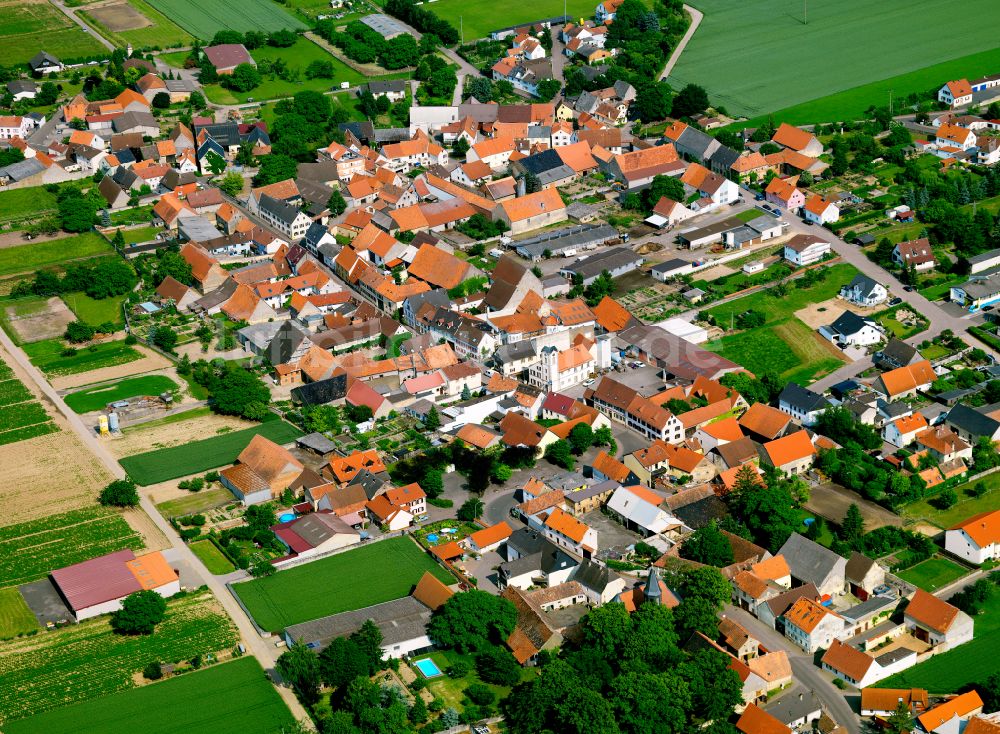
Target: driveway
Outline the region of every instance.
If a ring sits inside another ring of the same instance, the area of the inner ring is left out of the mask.
[[[813,663],[812,656],[807,654],[773,629],[762,623],[746,611],[727,605],[723,613],[743,626],[769,650],[783,650],[787,653],[792,669],[795,681],[814,693],[821,702],[829,715],[839,724],[847,729],[849,734],[861,734],[861,726],[857,716],[841,691],[832,684],[832,676],[822,671]]]
[[[683,7],[691,16],[691,22],[688,29],[678,44],[672,52],[670,57],[664,69],[660,75],[659,80],[664,80],[669,76],[677,61],[696,31],[703,18],[703,13],[695,8],[685,4]]]
[[[499,589],[496,583],[497,577],[496,567],[503,563],[503,558],[495,550],[481,556],[478,560],[464,561],[462,565],[469,576],[477,579],[477,589],[495,594],[499,594]]]

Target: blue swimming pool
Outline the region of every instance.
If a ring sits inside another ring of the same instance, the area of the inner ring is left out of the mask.
[[[285,513],[279,516],[279,521],[283,523],[292,521],[296,519],[296,515],[293,511],[288,513]]]
[[[413,661],[412,666],[417,668],[425,678],[433,678],[442,675],[442,672],[433,660],[429,658]]]

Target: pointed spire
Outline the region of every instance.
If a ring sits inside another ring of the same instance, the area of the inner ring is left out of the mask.
[[[647,582],[644,589],[645,600],[657,604],[662,604],[662,592],[658,575],[657,569],[651,565],[648,571]]]

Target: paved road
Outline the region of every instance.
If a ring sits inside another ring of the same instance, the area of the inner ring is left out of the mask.
[[[252,622],[220,580],[207,572],[202,564],[171,526],[159,513],[147,495],[141,493],[141,507],[170,542],[172,551],[189,566],[198,578],[197,582],[209,588],[235,623],[249,652],[254,655],[276,683],[280,682],[280,677],[274,669],[279,650],[258,634]],[[0,330],[0,343],[45,396],[63,415],[82,441],[101,461],[112,475],[118,478],[125,478],[124,471],[90,426],[85,425],[79,416],[71,410],[19,347],[15,345],[4,331]],[[308,714],[288,687],[278,685],[276,688],[297,719],[309,721]]]
[[[77,15],[76,9],[68,7],[60,0],[52,0],[54,5],[82,29],[101,43],[107,49],[114,51],[116,47],[110,42],[94,30],[81,19]]]
[[[770,650],[783,650],[787,653],[796,682],[813,691],[836,722],[846,728],[849,734],[862,734],[858,717],[844,697],[843,693],[831,683],[833,677],[824,672],[813,664],[812,655],[807,654],[773,629],[764,624],[747,612],[732,606],[727,606],[723,614],[733,619],[743,626]]]
[[[660,75],[659,80],[665,80],[670,74],[681,54],[694,34],[703,18],[703,13],[695,8],[685,4],[683,9],[691,15],[691,23],[688,29],[678,44],[673,51],[663,71]]]

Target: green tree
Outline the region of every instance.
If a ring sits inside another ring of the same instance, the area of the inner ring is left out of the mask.
[[[905,701],[900,699],[895,710],[886,721],[886,726],[885,730],[891,734],[905,734],[911,730],[912,726],[912,718],[909,707]]]
[[[460,507],[457,513],[457,519],[468,522],[473,522],[481,516],[484,510],[484,503],[477,497],[469,497]]]
[[[205,157],[205,162],[210,172],[214,175],[220,175],[226,170],[227,166],[226,160],[214,150],[209,150]]]
[[[151,104],[154,109],[164,110],[169,108],[171,103],[169,93],[165,92],[159,92],[154,97]]]
[[[254,178],[254,185],[259,187],[297,177],[297,162],[292,158],[286,155],[272,154],[262,158],[259,170]]]
[[[365,655],[357,645],[350,638],[337,637],[319,655],[319,670],[321,679],[326,685],[338,688],[348,683],[358,676],[369,676],[369,666]]]
[[[432,431],[436,430],[440,427],[441,423],[440,417],[435,406],[432,406],[424,418],[424,426],[427,430]]]
[[[657,175],[653,179],[650,185],[643,193],[644,205],[647,210],[651,211],[662,198],[666,198],[674,201],[681,202],[686,198],[683,183],[676,177],[661,175]]]
[[[241,63],[234,68],[231,74],[222,77],[222,84],[227,88],[239,92],[248,92],[260,85],[262,78],[256,67],[248,63]]]
[[[594,444],[594,432],[588,424],[584,423],[579,423],[573,427],[569,434],[568,439],[573,454],[578,456],[581,455]]]
[[[521,667],[507,648],[498,646],[487,646],[475,657],[476,669],[481,679],[485,682],[503,686],[514,686],[520,681]]]
[[[462,653],[472,652],[484,649],[490,644],[500,644],[507,639],[513,630],[517,616],[515,606],[506,599],[475,589],[453,595],[435,611],[428,626],[428,634],[435,643],[447,648],[452,648]]]
[[[95,330],[92,326],[81,321],[77,320],[69,323],[64,333],[64,338],[71,343],[81,343],[89,341],[95,336]]]
[[[339,188],[334,188],[327,202],[327,208],[329,209],[331,216],[338,217],[346,211],[347,204]]]
[[[842,523],[840,535],[841,539],[847,543],[852,545],[860,540],[864,534],[864,520],[857,504],[853,503],[849,506]]]
[[[633,105],[637,115],[644,123],[648,123],[664,119],[671,114],[673,103],[671,88],[665,82],[655,81],[639,85]]]
[[[70,189],[65,194],[57,203],[60,222],[63,229],[69,232],[82,232],[89,231],[94,225],[98,206],[92,197],[85,197],[77,191]]]
[[[121,603],[121,608],[112,615],[111,625],[115,632],[128,635],[151,634],[166,615],[167,604],[165,599],[154,590],[148,589],[129,594]]]
[[[266,407],[270,402],[270,392],[259,376],[240,367],[236,367],[225,372],[211,389],[211,406],[215,412],[231,415],[242,415],[246,416],[249,408],[262,405]]]
[[[730,565],[734,560],[731,543],[719,530],[716,522],[712,521],[704,527],[697,530],[684,541],[680,549],[680,554],[682,558],[717,567],[724,567]]]
[[[152,334],[152,343],[164,351],[172,353],[178,341],[178,335],[170,326],[162,325],[155,328]]]
[[[276,663],[276,669],[284,679],[290,683],[296,694],[303,703],[312,706],[319,698],[319,685],[321,680],[319,659],[315,653],[301,641],[297,641],[285,652],[279,657]]]
[[[230,196],[235,197],[242,192],[244,185],[243,175],[233,172],[226,175],[218,184],[220,189]]]
[[[99,496],[99,503],[106,506],[125,507],[134,507],[139,505],[140,500],[135,483],[131,480],[127,478],[112,481],[102,490]]]
[[[709,104],[708,95],[704,88],[694,84],[688,84],[679,91],[673,100],[673,107],[672,112],[673,116],[678,118],[685,117],[691,117],[705,111]]]
[[[428,718],[428,712],[427,707],[422,698],[418,694],[415,698],[414,704],[410,708],[408,716],[410,721],[416,724],[422,724],[426,722]]]
[[[550,463],[568,470],[572,470],[575,465],[575,460],[572,454],[571,444],[566,440],[560,439],[546,446],[544,457]]]

